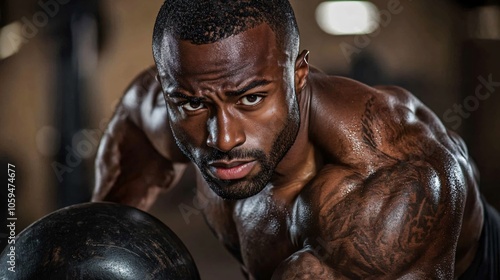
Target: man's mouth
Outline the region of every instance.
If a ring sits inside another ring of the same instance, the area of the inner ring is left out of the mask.
[[[258,161],[252,160],[234,160],[230,161],[216,161],[209,164],[209,169],[213,176],[219,179],[224,180],[233,180],[240,179],[248,175],[251,171],[257,162]]]

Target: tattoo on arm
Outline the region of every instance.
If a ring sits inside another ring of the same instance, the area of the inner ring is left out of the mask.
[[[451,222],[449,210],[447,206],[449,197],[441,192],[440,179],[436,171],[425,163],[400,163],[377,172],[363,182],[362,186],[340,202],[329,201],[328,193],[324,194],[319,215],[320,237],[310,243],[314,246],[327,247],[323,249],[328,252],[324,261],[344,276],[351,278],[361,278],[381,276],[399,277],[422,261],[425,254],[425,265],[442,265],[437,263],[453,252],[454,240],[458,237],[453,235],[455,223]],[[321,246],[318,240],[324,241]],[[449,268],[450,263],[443,266]],[[452,270],[449,275],[453,276]]]
[[[362,117],[361,121],[362,125],[362,138],[365,144],[366,144],[370,147],[375,150],[377,149],[377,145],[375,140],[374,137],[374,133],[372,129],[373,125],[374,116],[373,113],[373,109],[372,109],[374,101],[374,97],[372,95],[368,100],[365,105],[365,110]]]

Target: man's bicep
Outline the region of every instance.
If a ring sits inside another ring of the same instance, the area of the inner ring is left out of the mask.
[[[317,235],[309,241],[311,246],[315,248],[331,267],[345,276],[351,278],[381,277],[385,276],[400,277],[408,273],[418,273],[411,270],[417,267],[429,267],[425,273],[434,274],[431,268],[435,268],[453,278],[454,252],[460,226],[460,213],[454,213],[455,197],[450,193],[447,178],[423,162],[413,162],[411,163],[398,163],[392,166],[383,168],[361,181],[356,189],[340,200],[325,193],[319,204]]]
[[[108,132],[103,136],[95,162],[96,181],[92,201],[110,201],[130,205],[145,210],[149,208],[156,199],[161,190],[167,189],[174,184],[181,176],[185,168],[186,164],[180,163],[176,163],[166,158],[155,149],[142,130],[130,121],[125,121],[120,126],[119,131],[113,134]]]

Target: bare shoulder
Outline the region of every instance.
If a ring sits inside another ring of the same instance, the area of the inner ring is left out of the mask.
[[[452,279],[455,269],[457,247],[470,248],[481,229],[480,223],[471,223],[470,218],[478,213],[477,191],[473,169],[469,163],[466,147],[458,136],[448,131],[431,111],[408,91],[392,86],[370,87],[348,79],[333,77],[321,77],[317,80],[319,85],[313,93],[310,132],[311,138],[325,159],[325,164],[316,177],[304,190],[299,197],[296,209],[308,209],[308,211],[297,211],[298,220],[306,221],[303,240],[310,247],[332,267],[348,278],[365,278],[369,276],[414,277],[426,275],[430,278]],[[461,236],[461,227],[465,224],[474,231],[474,238]]]
[[[140,129],[144,132],[146,136],[157,151],[164,157],[177,162],[188,162],[188,160],[181,152],[176,145],[170,130],[168,122],[167,110],[162,90],[161,85],[156,79],[157,73],[156,67],[151,66],[137,75],[127,88],[122,98],[121,103],[117,110],[117,115],[121,109],[124,115]]]
[[[142,71],[134,78],[125,91],[121,101],[122,107],[132,114],[133,120],[134,122],[142,124],[144,120],[142,118],[141,111],[145,111],[147,106],[150,112],[156,107],[160,107],[162,102],[161,100],[162,94],[160,83],[155,78],[157,74],[156,68],[153,66]]]
[[[131,205],[145,210],[149,208],[161,191],[170,187],[180,178],[185,168],[185,160],[178,149],[168,127],[166,107],[162,99],[161,88],[155,78],[156,72],[152,67],[137,76],[127,89],[117,107],[101,140],[95,163],[96,178],[92,201],[111,201]]]
[[[156,67],[151,66],[138,73],[132,80],[125,90],[124,98],[128,98],[129,102],[134,101],[136,102],[131,103],[126,104],[130,106],[138,104],[140,100],[148,95],[161,92],[161,88],[159,87],[159,83],[157,82],[155,77],[157,73]],[[131,98],[138,98],[134,100]]]
[[[313,136],[313,140],[327,154],[347,164],[362,164],[359,159],[365,160],[367,155],[376,157],[385,155],[402,160],[412,156],[419,156],[436,150],[428,147],[440,143],[453,153],[460,153],[462,148],[454,142],[447,130],[433,112],[424,105],[411,93],[401,88],[394,86],[371,87],[350,79],[323,75],[313,80],[314,85],[318,80],[319,88],[313,89],[310,131]],[[331,143],[330,139],[336,139],[335,143]]]
[[[302,210],[297,216],[299,221],[306,221],[303,233],[304,246],[312,248],[318,257],[335,271],[348,278],[386,277],[393,279],[405,276],[420,276],[416,278],[452,279],[455,269],[455,252],[460,233],[465,193],[459,178],[450,179],[426,161],[414,160],[406,162],[399,162],[380,168],[368,176],[355,168],[333,165],[325,166],[318,174],[316,178],[301,194],[297,203]]]
[[[313,88],[311,103],[310,131],[311,139],[326,158],[326,162],[354,167],[368,174],[383,167],[392,165],[398,162],[407,162],[413,160],[421,160],[431,163],[434,168],[444,172],[462,172],[466,186],[470,186],[472,191],[476,186],[477,175],[469,155],[465,144],[459,136],[445,127],[437,116],[411,93],[401,88],[394,86],[385,86],[371,87],[349,79],[322,75],[311,82],[320,86]],[[455,165],[456,170],[445,167]]]

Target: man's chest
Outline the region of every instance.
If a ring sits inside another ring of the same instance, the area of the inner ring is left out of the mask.
[[[226,246],[231,253],[242,262],[244,269],[256,279],[270,279],[274,271],[279,264],[293,253],[300,249],[301,245],[293,241],[291,232],[296,222],[292,213],[293,204],[277,201],[271,193],[264,191],[253,197],[233,202],[225,201],[213,195],[205,187],[201,187],[199,195],[204,196],[210,201],[203,210],[207,223],[221,242]]]

